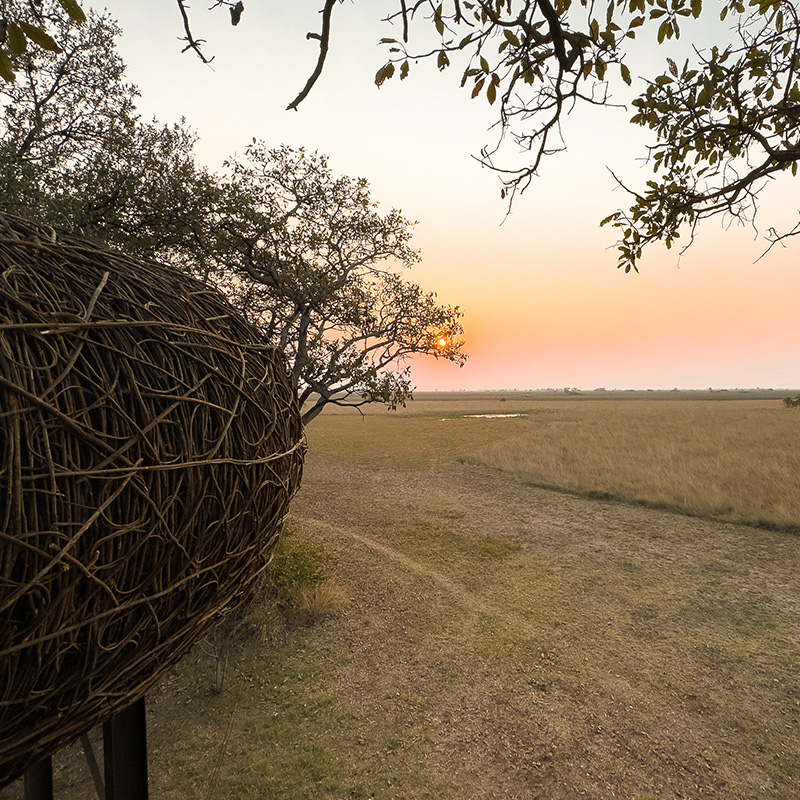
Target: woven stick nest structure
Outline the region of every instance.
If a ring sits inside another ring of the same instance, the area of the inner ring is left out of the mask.
[[[131,259],[81,238],[0,213],[0,786],[140,697],[203,636],[222,611],[233,606],[268,562],[291,497],[299,485],[305,445],[296,399],[282,356],[215,291],[162,264]]]

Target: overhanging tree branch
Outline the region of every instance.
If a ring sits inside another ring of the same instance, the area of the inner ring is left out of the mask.
[[[783,169],[795,172],[800,158],[800,20],[794,0],[720,0],[612,0],[607,6],[581,0],[440,0],[399,0],[385,21],[402,20],[401,39],[383,37],[389,56],[374,78],[379,86],[396,75],[403,79],[418,62],[434,58],[439,71],[458,63],[463,72],[461,84],[473,98],[483,98],[497,109],[497,141],[481,150],[480,162],[501,173],[501,196],[511,200],[529,186],[545,157],[564,148],[563,122],[578,105],[611,105],[610,89],[615,78],[630,86],[634,77],[628,43],[646,32],[659,46],[679,37],[688,22],[717,13],[721,18],[720,38],[725,44],[694,54],[681,69],[667,56],[668,71],[651,78],[644,93],[634,101],[633,123],[649,128],[657,139],[651,153],[658,190],[638,192],[643,205],[612,215],[609,221],[624,223],[619,265],[634,269],[643,244],[653,241],[652,234],[659,230],[668,246],[679,235],[674,220],[693,227],[699,217],[687,211],[687,201],[705,215],[719,213],[746,216],[758,193],[748,186]],[[317,61],[305,85],[287,108],[296,110],[320,79],[329,49],[331,17],[335,0],[321,0],[322,32],[307,35],[320,43]],[[200,41],[192,34],[186,0],[177,0],[187,43],[205,62]],[[5,44],[0,42],[0,74],[8,81],[16,66]],[[235,12],[234,0],[216,0],[213,6],[226,5]],[[42,23],[46,28],[57,17],[44,13]],[[731,20],[738,41],[729,44]],[[515,159],[521,150],[526,161],[520,166]],[[411,42],[424,41],[414,53]]]
[[[328,52],[330,35],[330,25],[332,13],[336,0],[326,0],[324,8],[322,10],[322,30],[320,34],[308,32],[306,39],[315,39],[319,40],[319,56],[315,67],[305,86],[293,101],[287,106],[287,110],[296,110],[300,103],[306,98],[321,75]]]
[[[204,64],[210,64],[214,59],[213,55],[209,60],[202,51],[201,45],[205,44],[205,40],[195,38],[191,30],[190,21],[186,5],[185,0],[176,0],[182,18],[185,35],[182,40],[188,42],[182,52],[192,49]]]

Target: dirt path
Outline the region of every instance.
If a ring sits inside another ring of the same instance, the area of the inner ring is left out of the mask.
[[[340,577],[352,595],[351,608],[329,628],[327,648],[349,656],[335,671],[335,694],[352,715],[351,731],[358,758],[395,761],[399,783],[376,792],[376,797],[545,798],[791,798],[800,779],[800,540],[788,535],[702,521],[665,512],[569,496],[528,487],[497,472],[462,464],[402,471],[312,457],[294,513],[304,529],[324,539],[339,557]],[[395,750],[381,753],[376,725],[395,731]]]
[[[462,586],[450,579],[444,574],[420,562],[408,557],[395,548],[359,533],[352,529],[346,529],[318,519],[296,517],[297,522],[301,525],[312,526],[324,530],[329,536],[349,538],[379,553],[420,578],[429,580],[447,592],[469,611],[494,617],[506,625],[512,626],[528,635],[534,635],[535,629],[519,616],[511,614],[502,606],[490,603],[475,594],[464,590]]]

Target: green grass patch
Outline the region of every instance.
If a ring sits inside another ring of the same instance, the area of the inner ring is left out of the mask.
[[[519,549],[518,545],[506,540],[488,537],[476,537],[457,532],[448,526],[434,520],[412,519],[408,520],[393,520],[383,525],[383,531],[395,546],[400,545],[405,553],[431,558],[437,561],[443,557],[455,557],[463,561],[499,562],[504,560]]]
[[[287,523],[281,533],[270,565],[267,572],[268,588],[275,598],[282,602],[290,603],[292,594],[300,588],[319,585],[327,579],[332,562],[332,558],[321,542],[313,539],[300,537],[294,525]]]

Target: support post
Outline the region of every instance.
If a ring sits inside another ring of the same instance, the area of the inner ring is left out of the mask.
[[[24,796],[25,800],[53,800],[52,757],[46,757],[29,768],[24,775]]]
[[[105,800],[148,800],[148,791],[145,701],[143,697],[104,724]]]

